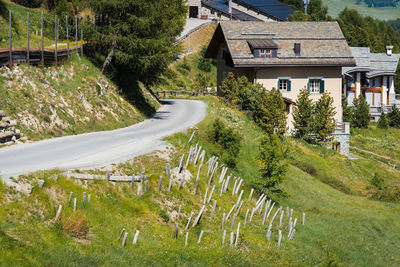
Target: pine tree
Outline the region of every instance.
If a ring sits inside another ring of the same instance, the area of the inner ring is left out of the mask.
[[[350,106],[349,107],[346,99],[343,99],[342,103],[343,111],[343,121],[346,122],[351,122],[353,119],[353,107]]]
[[[379,128],[386,129],[389,127],[389,123],[385,113],[382,111],[381,115],[379,119],[377,127]]]
[[[396,105],[393,105],[391,110],[388,115],[389,122],[389,126],[397,128],[400,128],[400,112]]]
[[[277,88],[272,88],[272,90],[267,93],[263,101],[262,110],[262,117],[260,123],[261,127],[268,132],[274,132],[278,134],[283,134],[287,131],[286,122],[287,116],[286,109],[286,105],[284,102],[281,92]]]
[[[310,92],[305,88],[301,90],[297,100],[297,104],[298,105],[294,106],[293,113],[295,132],[294,136],[298,138],[302,138],[312,133],[312,122],[313,118],[312,116],[313,110],[313,106],[312,101],[310,98]]]
[[[314,110],[313,123],[313,130],[315,137],[315,141],[320,142],[328,142],[331,138],[331,134],[334,132],[336,124],[334,117],[336,113],[335,109],[333,106],[333,98],[331,97],[329,92],[325,92],[316,103]]]
[[[285,161],[287,154],[287,149],[283,145],[278,135],[273,133],[269,133],[262,139],[260,149],[260,153],[258,157],[258,162],[260,166],[260,172],[264,180],[260,183],[263,191],[268,194],[273,193],[281,194],[285,192],[278,188],[279,184],[283,182],[286,178],[286,174],[288,165]]]
[[[371,119],[371,116],[369,112],[369,104],[365,101],[364,97],[360,94],[358,98],[354,100],[353,118],[352,122],[352,126],[356,128],[368,128],[369,123]]]

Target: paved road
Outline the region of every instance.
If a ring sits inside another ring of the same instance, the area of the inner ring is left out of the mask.
[[[0,176],[7,177],[40,170],[57,168],[64,169],[87,168],[98,167],[127,160],[133,157],[147,153],[154,150],[162,148],[165,144],[161,139],[172,134],[186,129],[196,124],[205,118],[206,114],[206,104],[201,101],[177,100],[166,100],[161,107],[151,119],[129,127],[112,131],[100,132],[58,138],[27,144],[21,144],[0,149]]]

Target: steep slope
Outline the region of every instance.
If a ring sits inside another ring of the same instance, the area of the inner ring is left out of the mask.
[[[46,138],[103,130],[109,130],[128,126],[143,120],[158,107],[158,101],[145,89],[135,87],[129,88],[137,93],[136,103],[130,103],[123,96],[123,92],[109,80],[86,58],[73,55],[70,61],[63,62],[58,68],[52,67],[43,68],[24,65],[15,66],[12,70],[6,67],[0,68],[0,110],[4,110],[7,116],[17,120],[17,127],[32,140],[38,140]]]
[[[143,156],[111,168],[111,175],[140,175],[143,167],[148,180],[148,192],[144,182],[138,198],[138,182],[131,186],[130,182],[85,181],[73,178],[80,174],[73,174],[70,179],[59,171],[48,171],[20,177],[21,181],[35,185],[31,195],[20,195],[11,189],[1,186],[0,204],[4,207],[0,212],[0,264],[9,265],[17,263],[23,265],[81,265],[89,264],[126,266],[155,265],[164,266],[179,265],[202,266],[259,266],[285,264],[310,266],[315,265],[330,266],[341,263],[347,266],[399,266],[400,233],[396,230],[400,227],[400,205],[369,200],[362,196],[346,194],[293,166],[289,167],[288,178],[283,184],[291,196],[284,199],[275,199],[276,203],[264,226],[262,222],[264,209],[260,215],[256,212],[251,223],[244,224],[247,209],[253,209],[258,195],[249,200],[250,186],[259,175],[255,158],[262,131],[243,114],[226,106],[216,98],[203,98],[208,104],[208,117],[194,128],[195,132],[191,141],[192,130],[166,138],[174,146],[169,149]],[[218,155],[218,151],[208,139],[208,132],[216,117],[239,129],[244,138],[236,170],[229,170],[228,174],[244,178],[243,197],[244,203],[231,228],[233,215],[225,222],[226,236],[224,248],[222,244],[222,218],[237,201],[239,195],[233,194],[234,180],[229,183],[228,191],[220,196],[221,185],[218,181],[221,173],[221,167],[216,170],[214,180],[208,188],[208,197],[214,184],[215,190],[198,226],[193,226],[193,222],[203,205],[208,182],[207,161],[213,155]],[[198,164],[190,163],[185,171],[186,179],[180,190],[179,185],[182,176],[173,180],[172,189],[168,191],[169,182],[165,175],[166,162],[170,163],[174,174],[184,152],[184,166],[190,147],[197,143],[207,151],[200,177],[199,192],[195,195]],[[277,243],[280,215],[274,221],[270,242],[266,236],[269,221],[281,205],[285,211],[282,221],[283,238],[279,249]],[[293,208],[293,217],[298,219],[293,240],[288,240],[288,220],[286,206]],[[362,167],[358,161],[353,161],[352,167],[342,163],[340,156],[331,157],[332,165],[341,163],[342,173],[351,173],[353,166]],[[237,247],[229,247],[230,233],[236,231],[239,221],[241,225]],[[302,149],[318,158],[330,152],[311,146]],[[295,158],[301,158],[302,152],[298,151],[303,144],[294,142],[290,153]],[[128,232],[126,246],[122,248],[121,244],[124,235],[118,240],[123,227]],[[189,228],[188,245],[185,246],[186,225],[192,212],[194,212]],[[53,222],[59,204],[63,205],[60,222]],[[106,175],[106,169],[97,169],[86,173]],[[92,199],[83,206],[82,200],[83,192]],[[140,230],[137,245],[132,244],[135,231]],[[214,199],[217,203],[214,218],[210,219]],[[178,240],[173,239],[177,222],[179,231]],[[159,176],[163,176],[160,195],[158,191]],[[73,200],[77,197],[77,211],[73,212]],[[45,180],[43,188],[38,187],[38,179]],[[301,224],[302,212],[306,213],[305,225]],[[325,166],[315,165],[316,170],[320,171]],[[198,241],[201,231],[203,235],[200,244]],[[181,206],[181,213],[178,219],[179,206]],[[70,191],[73,195],[69,202]]]

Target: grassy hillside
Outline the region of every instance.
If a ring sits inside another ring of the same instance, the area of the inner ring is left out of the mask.
[[[128,126],[143,120],[158,107],[158,103],[147,90],[139,88],[128,88],[132,92],[136,92],[136,98],[124,98],[120,89],[109,80],[86,58],[73,55],[70,61],[63,62],[58,68],[52,67],[35,67],[24,65],[15,66],[12,70],[5,67],[0,68],[0,109],[6,111],[8,117],[18,120],[18,128],[27,135],[30,140],[36,140],[53,137],[103,130],[108,130]],[[126,100],[133,99],[131,103]]]
[[[392,128],[387,129],[383,129],[377,128],[375,123],[369,125],[369,129],[352,129],[351,145],[356,147],[362,149],[373,152],[380,155],[389,157],[395,160],[400,161],[400,129]]]
[[[348,8],[355,9],[363,16],[371,16],[377,19],[382,20],[392,20],[400,18],[400,6],[395,7],[397,8],[392,7],[370,8],[366,5],[364,1],[360,1],[359,5],[356,4],[357,0],[323,0],[323,3],[328,6],[329,10],[329,14],[333,17],[337,17],[340,12],[347,6]]]
[[[262,131],[242,113],[227,107],[215,98],[204,98],[209,105],[207,118],[196,127],[197,131],[191,144],[199,143],[207,150],[206,161],[216,150],[208,140],[207,134],[214,119],[219,118],[229,125],[238,127],[243,135],[242,149],[238,157],[237,170],[232,170],[234,175],[242,177],[246,183],[244,197],[245,201],[233,229],[241,222],[241,228],[238,248],[222,247],[221,217],[237,201],[237,196],[232,196],[232,182],[229,187],[229,191],[220,197],[220,184],[216,181],[216,189],[199,226],[189,228],[189,246],[185,248],[185,226],[192,210],[197,215],[202,205],[203,197],[207,187],[207,165],[203,166],[198,196],[192,194],[195,187],[195,178],[185,183],[181,190],[176,189],[179,181],[175,181],[171,192],[166,191],[168,183],[164,175],[166,161],[176,168],[182,152],[187,155],[189,148],[188,140],[192,132],[180,133],[166,139],[175,146],[165,152],[153,153],[113,167],[112,173],[123,175],[139,174],[143,166],[149,175],[149,191],[140,197],[136,198],[137,184],[132,190],[130,183],[82,182],[59,175],[57,182],[51,177],[59,171],[39,172],[21,179],[35,184],[38,178],[47,180],[42,190],[35,186],[31,196],[23,196],[1,186],[0,204],[4,207],[0,212],[0,265],[110,265],[209,266],[252,266],[285,264],[310,266],[314,265],[331,266],[338,263],[348,266],[390,266],[399,265],[400,234],[397,230],[400,226],[400,205],[373,201],[361,196],[346,194],[291,164],[285,186],[291,197],[284,199],[275,199],[279,205],[294,207],[294,217],[301,218],[302,211],[306,213],[306,223],[303,227],[298,221],[293,241],[287,241],[287,227],[282,228],[284,233],[281,248],[276,247],[278,225],[274,222],[271,243],[265,237],[267,226],[262,226],[262,217],[256,214],[251,224],[243,227],[246,209],[255,205],[255,199],[248,201],[249,187],[253,179],[258,177],[257,166],[254,158],[257,154],[258,141],[262,135]],[[291,141],[291,157],[299,158],[308,153],[313,154],[317,161],[331,153],[332,166],[341,163],[342,174],[350,175],[353,167],[361,168],[363,163],[352,161],[352,166],[343,163],[344,159],[335,153]],[[126,247],[122,248],[117,239],[123,227],[129,233]],[[67,199],[71,190],[78,199],[78,209],[75,214]],[[52,223],[58,204],[64,205],[60,223]],[[91,195],[91,203],[85,207],[80,208],[83,191]],[[218,201],[214,221],[210,220],[211,208],[214,199]],[[132,246],[132,237],[137,228],[140,232],[138,244]],[[159,175],[163,175],[162,194],[158,196],[157,189]],[[177,241],[173,239],[176,222],[180,227],[179,237]],[[226,243],[229,241],[231,218],[225,224],[227,231]],[[190,163],[188,169],[194,176],[197,172],[197,167]],[[182,205],[181,219],[177,219],[178,205]],[[196,244],[201,230],[205,231],[201,242]],[[317,172],[323,171],[324,165],[314,165]],[[105,170],[95,170],[92,172],[105,174]],[[287,225],[286,214],[283,218],[283,224]],[[220,176],[220,168],[215,177]]]

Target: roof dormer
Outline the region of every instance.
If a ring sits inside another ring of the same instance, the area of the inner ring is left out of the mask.
[[[278,47],[276,43],[271,39],[255,39],[251,40],[247,40],[248,43],[253,54],[255,58],[263,58],[261,57],[268,58],[272,58],[277,57],[277,51]]]

